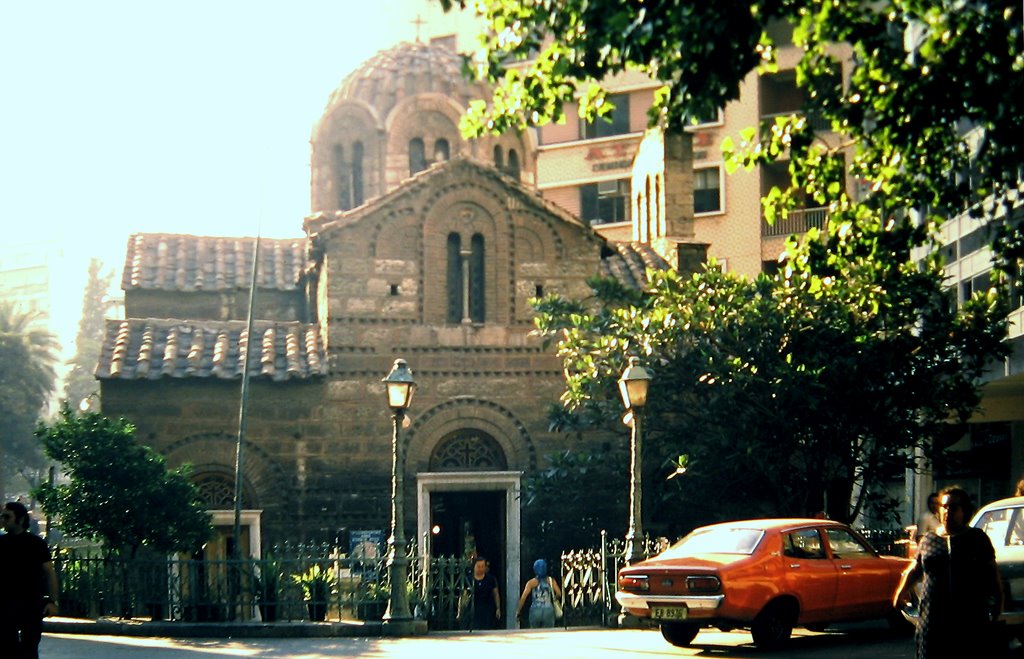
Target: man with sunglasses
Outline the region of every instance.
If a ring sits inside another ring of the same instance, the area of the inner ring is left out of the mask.
[[[6,574],[0,592],[0,657],[15,659],[37,659],[42,629],[42,617],[49,615],[56,615],[58,611],[58,581],[46,542],[28,531],[30,523],[28,511],[22,503],[8,502],[0,513],[0,517],[6,535],[0,536],[0,566]]]

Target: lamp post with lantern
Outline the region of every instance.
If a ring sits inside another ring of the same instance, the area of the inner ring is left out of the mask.
[[[392,446],[391,532],[388,542],[387,568],[390,581],[390,594],[388,607],[383,617],[384,633],[391,635],[407,635],[413,632],[412,617],[409,606],[407,586],[408,562],[404,529],[404,448],[399,437],[405,415],[410,406],[415,385],[411,372],[405,360],[396,359],[391,370],[383,380],[386,387],[388,404],[392,412],[393,429]]]
[[[639,359],[635,356],[630,356],[628,365],[618,381],[620,393],[626,411],[624,422],[631,427],[630,446],[630,514],[626,540],[624,562],[628,565],[632,563],[637,553],[635,544],[643,540],[642,519],[642,419],[651,377],[648,371],[639,365]]]

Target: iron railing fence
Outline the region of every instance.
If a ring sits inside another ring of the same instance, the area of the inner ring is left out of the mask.
[[[128,559],[90,555],[71,550],[55,551],[54,563],[61,583],[63,615],[96,619],[105,616],[176,621],[211,622],[229,621],[380,620],[386,609],[391,587],[385,557],[356,558],[312,551],[308,546],[289,552],[287,558],[200,560],[170,558],[152,559]],[[407,586],[411,610],[415,617],[428,620],[432,629],[455,629],[460,625],[457,619],[459,595],[470,586],[471,565],[467,560],[437,557],[427,562],[410,547]]]

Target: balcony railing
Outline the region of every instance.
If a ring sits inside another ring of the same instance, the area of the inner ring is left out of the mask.
[[[823,229],[827,226],[828,216],[828,207],[817,207],[804,209],[790,210],[785,218],[779,217],[772,223],[762,220],[762,233],[763,237],[786,236],[805,233],[812,228]]]
[[[805,113],[799,110],[788,112],[762,114],[760,118],[760,126],[762,139],[767,136],[777,117],[787,117],[796,114],[800,115],[805,114],[810,127],[817,133],[832,131],[831,123],[818,112]]]

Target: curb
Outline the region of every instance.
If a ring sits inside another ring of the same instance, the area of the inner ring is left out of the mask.
[[[249,622],[241,623],[205,623],[103,619],[98,620],[63,618],[48,618],[43,621],[43,633],[145,637],[191,638],[292,638],[381,637],[386,635],[381,622],[334,622],[314,623],[310,622],[272,623]],[[411,634],[420,635],[427,633],[425,621],[416,621]]]

